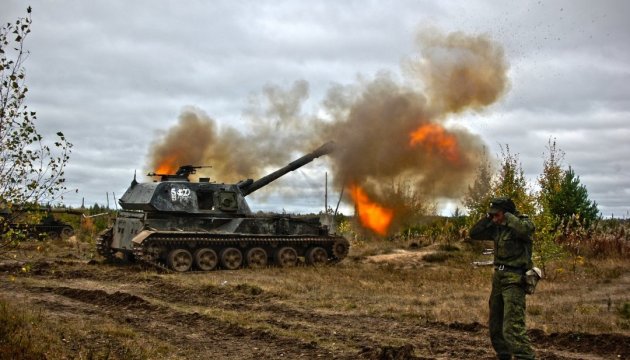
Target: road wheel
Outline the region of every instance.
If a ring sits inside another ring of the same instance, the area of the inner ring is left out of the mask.
[[[248,250],[246,256],[248,267],[253,268],[262,268],[267,266],[268,258],[267,252],[262,248],[256,247]]]
[[[297,265],[298,259],[297,251],[291,247],[283,247],[276,251],[275,257],[275,261],[278,266],[283,267],[292,267]]]
[[[349,242],[345,239],[339,239],[337,240],[336,240],[332,247],[332,251],[334,256],[337,260],[342,260],[348,255],[349,249]]]
[[[218,257],[215,251],[209,248],[203,248],[197,250],[194,255],[195,261],[196,266],[203,271],[209,271],[215,269],[218,263]]]
[[[319,265],[327,263],[328,259],[328,253],[324,248],[320,247],[312,247],[307,250],[305,257],[306,263],[310,265]]]
[[[145,261],[152,262],[157,262],[161,258],[163,254],[166,254],[167,249],[164,247],[156,244],[150,241],[145,241],[149,243],[144,247],[142,252],[144,256],[142,256]]]
[[[220,259],[222,267],[229,270],[233,270],[237,269],[242,266],[243,260],[243,255],[239,249],[230,247],[225,249],[221,251]]]
[[[179,272],[184,272],[189,271],[193,263],[193,258],[191,254],[188,250],[182,249],[173,249],[169,254],[167,260],[168,266],[173,270]]]
[[[67,239],[74,235],[74,231],[72,227],[67,226],[61,229],[61,238],[63,239]]]

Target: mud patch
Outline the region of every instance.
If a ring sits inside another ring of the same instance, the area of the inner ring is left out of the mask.
[[[358,355],[362,358],[372,360],[409,360],[426,359],[414,356],[414,348],[412,344],[407,344],[402,346],[397,347],[391,346],[381,346],[373,348],[369,347],[365,347],[360,351]]]
[[[487,328],[477,322],[469,323],[465,323],[453,322],[455,323],[448,324],[448,328],[450,329],[468,332],[478,332]]]
[[[131,308],[138,309],[155,309],[156,307],[140,297],[132,294],[118,291],[110,294],[102,290],[87,290],[75,288],[63,287],[58,287],[54,288],[48,287],[37,287],[35,290],[57,294],[76,300],[87,303],[104,306],[114,306],[127,309]]]
[[[0,272],[3,272],[15,275],[22,274],[27,275],[29,274],[36,275],[46,274],[57,261],[37,261],[33,262],[17,261],[10,261],[6,261],[0,262]]]
[[[265,302],[279,297],[278,295],[268,292],[257,286],[244,283],[233,285],[209,285],[194,289],[182,287],[162,281],[156,281],[149,284],[150,291],[146,295],[163,300],[179,302],[191,305],[205,305],[222,303],[223,307],[236,310],[261,302]]]
[[[630,336],[626,336],[621,334],[600,334],[578,333],[559,333],[545,334],[542,330],[534,329],[527,332],[531,341],[539,347],[544,347],[543,345],[568,349],[578,352],[603,354],[607,354],[622,359],[630,359]]]
[[[25,262],[15,261],[4,261],[0,262],[0,272],[11,273],[18,273],[22,271],[22,267],[26,264]]]

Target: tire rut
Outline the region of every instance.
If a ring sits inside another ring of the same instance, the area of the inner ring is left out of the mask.
[[[14,293],[27,291],[25,298],[52,313],[71,313],[75,316],[83,317],[88,321],[95,321],[95,315],[111,319],[174,346],[178,351],[177,355],[190,359],[207,359],[209,353],[219,357],[245,359],[275,359],[283,357],[290,358],[340,358],[334,354],[311,343],[300,342],[290,338],[283,338],[269,332],[246,328],[197,313],[186,313],[151,303],[139,296],[123,292],[108,293],[102,290],[74,288],[65,286],[54,287],[48,286],[9,286],[5,283],[0,286]],[[63,298],[70,299],[73,304],[67,303]]]
[[[135,290],[109,292],[98,289],[84,289],[79,286],[31,286],[27,291],[64,297],[85,304],[81,311],[88,317],[95,314],[115,320],[169,343],[191,349],[185,356],[193,357],[206,352],[208,348],[217,348],[235,355],[239,358],[272,358],[282,355],[346,358],[389,356],[392,344],[411,345],[419,353],[430,358],[493,358],[486,326],[476,323],[455,323],[447,324],[407,318],[399,318],[337,312],[324,312],[289,304],[284,297],[247,284],[193,288],[181,287],[156,274],[148,274],[136,266],[98,265],[99,272],[81,263],[64,263],[62,269],[57,263],[44,263],[31,273],[37,280],[56,279],[69,282],[85,279],[100,284],[108,284]],[[540,359],[612,358],[630,358],[630,337],[619,334],[545,333],[534,328],[529,333]],[[317,342],[307,342],[295,337],[279,336],[276,332],[249,328],[205,315],[173,309],[169,303],[180,308],[186,306],[209,307],[228,311],[267,314],[266,326],[287,332],[308,333]],[[72,311],[72,305],[42,299],[41,305],[53,311]],[[342,353],[330,348],[330,344],[340,344]],[[124,283],[119,283],[122,275],[126,278]],[[18,270],[10,272],[20,277]]]
[[[329,342],[344,343],[347,347],[355,349],[358,354],[366,354],[365,349],[384,348],[378,344],[406,343],[413,345],[416,351],[434,356],[444,356],[450,358],[471,358],[494,357],[487,333],[487,327],[478,323],[456,323],[447,324],[439,322],[404,320],[393,318],[351,314],[325,314],[308,309],[301,309],[281,303],[282,299],[274,294],[260,293],[254,295],[213,286],[202,290],[192,289],[184,289],[172,285],[150,283],[146,293],[165,301],[181,301],[188,304],[192,303],[201,306],[209,306],[231,310],[273,314],[273,318],[266,320],[267,324],[286,330],[306,331]],[[541,358],[558,359],[575,359],[585,355],[593,359],[611,356],[625,358],[629,357],[630,337],[616,334],[576,334],[572,333],[546,334],[534,328],[529,334]],[[164,291],[159,293],[158,287]]]

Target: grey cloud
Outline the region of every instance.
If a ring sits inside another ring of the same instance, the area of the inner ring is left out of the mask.
[[[533,66],[528,66],[512,78],[513,83],[512,92],[507,96],[506,107],[511,110],[521,109],[540,112],[547,111],[577,114],[594,110],[603,107],[610,111],[617,111],[629,108],[630,102],[625,94],[630,90],[630,72],[626,69],[606,70],[606,59],[593,57],[572,58],[568,55],[563,55],[554,59],[550,59]]]
[[[566,163],[572,165],[604,212],[624,213],[630,204],[628,152],[630,101],[630,46],[626,43],[630,27],[630,3],[619,1],[572,1],[512,2],[478,1],[457,3],[430,1],[363,2],[243,2],[223,1],[184,3],[165,1],[92,1],[88,2],[35,0],[33,6],[33,31],[25,45],[32,52],[26,64],[29,89],[28,107],[38,112],[39,128],[48,137],[61,129],[75,145],[67,173],[68,184],[80,188],[79,194],[67,194],[66,202],[77,205],[84,196],[88,205],[96,201],[103,204],[105,191],[121,195],[137,168],[140,174],[150,143],[156,134],[174,125],[183,107],[198,106],[221,126],[242,124],[250,101],[269,83],[288,88],[297,80],[306,80],[310,90],[304,113],[316,112],[332,84],[354,85],[358,78],[372,79],[381,69],[398,75],[400,62],[413,51],[415,30],[431,24],[445,30],[488,34],[504,46],[510,65],[511,89],[503,100],[485,111],[456,118],[452,121],[480,133],[491,154],[497,154],[499,144],[510,144],[511,150],[519,154],[528,177],[533,181],[542,168],[542,153],[550,136],[558,137],[558,145],[567,152]],[[321,195],[320,178],[326,163],[318,163],[252,198],[252,202],[268,209],[286,207],[316,209]],[[0,4],[0,20],[6,22],[24,14],[26,4],[17,0],[8,0]],[[276,188],[281,193],[290,198],[277,198]]]

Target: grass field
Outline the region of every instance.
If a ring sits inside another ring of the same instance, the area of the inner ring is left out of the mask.
[[[447,246],[435,245],[410,249],[407,243],[373,241],[354,244],[349,257],[340,264],[322,267],[270,268],[259,270],[215,271],[207,273],[168,274],[134,264],[107,264],[95,259],[90,244],[65,242],[24,243],[14,256],[27,262],[3,261],[0,267],[0,351],[2,358],[182,359],[195,358],[265,359],[286,358],[375,358],[445,359],[494,358],[487,334],[487,299],[490,289],[491,267],[470,265],[473,261],[490,259],[476,248],[462,242]],[[549,273],[534,295],[528,297],[528,327],[539,357],[551,359],[617,359],[630,357],[630,264],[624,259],[592,260],[568,260],[547,265]]]

